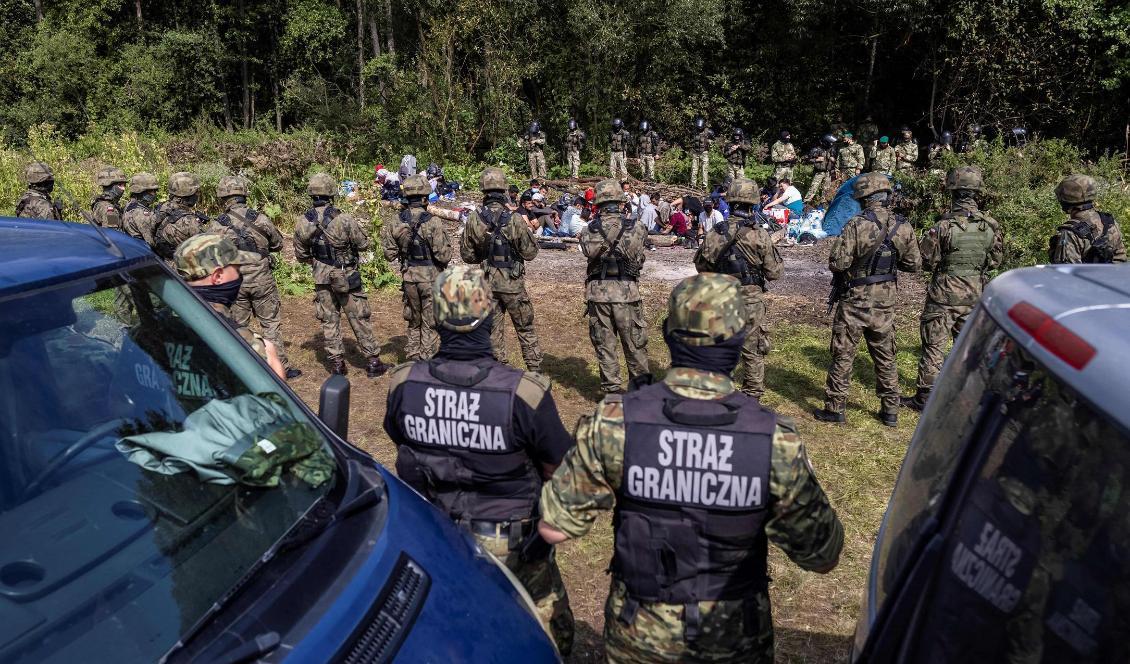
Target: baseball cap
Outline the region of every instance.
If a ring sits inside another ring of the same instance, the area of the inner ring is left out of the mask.
[[[229,239],[217,234],[206,233],[194,236],[180,244],[175,251],[174,260],[178,274],[183,278],[190,281],[206,277],[218,268],[234,265],[254,264],[261,259],[257,254],[240,250]]]

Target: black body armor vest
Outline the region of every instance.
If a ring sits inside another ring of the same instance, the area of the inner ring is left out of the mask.
[[[739,233],[741,221],[731,236],[728,222],[723,222],[716,229],[727,241],[719,255],[719,267],[721,272],[733,276],[739,280],[743,286],[756,285],[760,287],[764,293],[767,289],[762,267],[751,265],[742,252],[737,248],[736,243],[739,238]],[[730,216],[736,216],[735,212]]]
[[[197,224],[202,228],[209,218],[198,212],[178,208],[170,209],[163,207],[158,209],[157,216],[153,232],[155,245],[153,249],[158,256],[166,260],[173,260],[177,245],[165,238],[162,232],[165,225],[171,223],[176,223],[185,216],[191,215],[195,216]]]
[[[247,226],[259,216],[259,211],[247,207],[243,220],[233,221],[233,215],[227,211],[216,218],[217,223],[236,232],[235,246],[240,250],[253,253],[263,258],[267,258],[269,254],[263,252],[253,238]],[[235,219],[240,218],[236,214]]]
[[[897,266],[900,253],[892,241],[898,229],[906,220],[902,215],[894,214],[894,222],[889,227],[880,243],[873,251],[867,259],[867,270],[866,274],[852,278],[847,287],[852,288],[859,286],[876,284],[897,280]],[[881,227],[881,223],[873,210],[865,210],[861,215]]]
[[[400,476],[455,520],[515,521],[533,517],[541,486],[540,476],[526,451],[517,446],[513,429],[513,408],[522,372],[488,358],[469,362],[435,359],[414,364],[403,387],[402,404],[396,420],[405,441],[399,446],[396,467]]]
[[[620,244],[625,234],[633,231],[636,220],[628,216],[622,216],[620,220],[620,229],[615,238],[610,240],[599,217],[589,223],[589,230],[600,234],[605,241],[609,243],[609,250],[602,255],[592,270],[587,274],[586,281],[606,280],[629,281],[637,281],[640,273],[640,267],[626,257],[620,248]]]
[[[408,266],[436,266],[431,247],[419,234],[420,227],[430,219],[432,215],[425,211],[420,214],[417,220],[413,223],[409,208],[401,209],[399,216],[400,221],[409,227],[410,235],[405,252],[404,264]]]
[[[623,396],[625,431],[623,475],[614,513],[615,551],[610,570],[625,585],[631,600],[688,605],[688,611],[700,601],[746,599],[767,588],[767,540],[763,527],[768,516],[770,459],[776,416],[752,398],[737,391],[718,401],[688,399],[678,395],[661,382]]]
[[[326,206],[320,220],[316,209],[310,209],[305,214],[306,220],[315,225],[316,229],[310,239],[311,253],[312,257],[322,263],[338,268],[353,267],[356,263],[352,256],[341,256],[334,247],[325,233],[325,227],[341,212],[331,206]]]
[[[487,262],[490,266],[503,270],[510,269],[514,264],[514,251],[510,241],[503,232],[510,220],[512,214],[509,210],[503,209],[494,212],[484,207],[479,210],[480,216],[487,225],[491,232],[490,241],[490,249]]]

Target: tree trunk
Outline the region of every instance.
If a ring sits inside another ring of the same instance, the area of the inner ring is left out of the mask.
[[[272,82],[274,102],[276,132],[281,133],[282,129],[281,102],[277,72],[276,72]]]
[[[134,4],[135,6],[135,14],[139,29],[143,27],[144,23],[141,0],[135,0]]]
[[[374,59],[380,58],[381,54],[380,32],[375,12],[370,11],[367,17],[371,41],[372,41],[372,51]],[[382,107],[387,104],[385,88],[383,78],[378,78],[378,89]]]
[[[394,31],[393,26],[393,13],[391,0],[381,0],[384,6],[385,12],[386,43],[388,52],[391,56],[396,52]]]
[[[226,87],[222,87],[222,104],[225,129],[228,133],[233,131],[233,122],[230,105],[229,98]]]
[[[360,108],[364,109],[366,104],[365,95],[364,68],[365,64],[364,43],[364,0],[356,0],[356,21],[358,73],[358,95]]]
[[[939,133],[935,125],[935,107],[938,79],[938,72],[935,68],[932,75],[932,82],[929,105],[928,114],[929,126],[936,142],[938,138]]]
[[[240,70],[242,94],[242,102],[241,106],[242,114],[242,125],[245,130],[250,128],[251,120],[249,71],[245,43],[246,39],[240,39],[239,55],[240,59]],[[237,5],[237,16],[244,17],[244,4],[243,0],[238,0]]]
[[[871,36],[871,45],[869,63],[863,101],[863,108],[865,113],[869,111],[870,107],[869,101],[873,78],[877,51],[877,44],[878,34]]]
[[[36,16],[37,22],[41,22],[44,17],[43,11],[42,0],[34,0],[34,5]]]

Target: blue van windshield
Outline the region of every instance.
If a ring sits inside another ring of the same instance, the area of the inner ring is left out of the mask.
[[[0,299],[0,532],[0,661],[154,661],[171,648],[268,551],[333,484],[339,471],[322,435],[245,346],[181,282],[155,267],[133,273],[80,281]]]

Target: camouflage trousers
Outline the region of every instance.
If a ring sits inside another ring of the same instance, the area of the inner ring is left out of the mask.
[[[768,593],[759,593],[749,600],[711,601],[698,602],[700,617],[700,637],[690,642],[685,639],[684,605],[640,602],[635,618],[630,625],[619,619],[627,596],[623,583],[613,580],[605,607],[604,637],[607,662],[690,662],[771,664],[773,660],[773,630]]]
[[[647,341],[647,326],[642,301],[626,303],[587,302],[590,338],[593,344],[599,368],[602,392],[615,393],[625,390],[621,380],[619,359],[617,349],[618,340],[623,350],[630,380],[649,372],[649,364],[646,347]]]
[[[531,178],[546,178],[546,164],[544,154],[541,150],[527,152],[528,162]]]
[[[775,169],[773,177],[779,181],[782,178],[787,178],[791,181],[794,176],[794,170],[793,166],[783,165],[777,165]]]
[[[252,316],[259,322],[262,337],[276,345],[278,356],[285,368],[290,366],[285,353],[281,329],[281,301],[276,282],[268,272],[260,277],[244,281],[240,289],[236,300],[230,307],[231,317],[241,326],[249,328]]]
[[[626,157],[626,153],[622,151],[614,151],[610,153],[610,167],[611,177],[621,181],[626,179],[628,175]]]
[[[570,172],[570,176],[573,178],[578,178],[581,160],[579,150],[568,150],[567,155],[567,161]]]
[[[332,358],[342,357],[345,351],[341,329],[341,313],[344,312],[353,331],[358,343],[366,357],[374,357],[379,355],[380,347],[375,338],[370,322],[371,312],[367,297],[361,289],[345,292],[336,292],[328,285],[316,285],[314,302],[316,316],[321,323],[326,353]]]
[[[947,305],[927,300],[920,318],[920,333],[922,352],[918,365],[916,388],[919,392],[929,392],[932,388],[945,360],[945,346],[957,337],[973,309],[974,305]]]
[[[760,287],[754,286],[743,287],[743,294],[750,322],[750,329],[741,349],[741,359],[744,366],[744,371],[740,389],[745,394],[760,399],[764,393],[765,358],[770,350],[770,346],[766,318],[766,306],[761,296]],[[748,289],[757,289],[757,293],[746,292]]]
[[[517,293],[493,293],[495,307],[491,337],[495,359],[504,364],[509,364],[505,335],[504,313],[508,313],[514,326],[515,331],[527,369],[533,372],[541,372],[542,353],[534,324],[534,314],[533,305],[524,289]]]
[[[815,201],[816,204],[821,204],[829,201],[828,191],[831,187],[833,179],[832,175],[827,172],[815,172],[809,187],[803,199],[806,203]]]
[[[876,378],[876,394],[881,398],[881,413],[898,413],[899,404],[898,376],[895,361],[896,347],[894,309],[889,307],[864,307],[841,300],[835,310],[830,349],[832,358],[827,377],[825,403],[825,409],[835,412],[845,411],[853,364],[859,340],[863,337],[875,366]]]
[[[655,178],[655,161],[656,159],[654,155],[641,155],[639,159],[642,173],[641,178],[648,181],[653,181]]]
[[[745,178],[745,169],[744,165],[729,163],[727,171],[729,178],[734,179]]]
[[[697,189],[700,179],[703,188],[708,187],[709,183],[708,171],[709,165],[709,152],[693,153],[692,156],[691,187]]]
[[[438,351],[439,339],[436,327],[433,305],[432,284],[425,282],[416,283],[403,282],[402,287],[404,304],[403,309],[403,316],[407,324],[406,360],[410,361],[425,360],[429,359]]]
[[[561,654],[566,657],[572,650],[575,631],[574,618],[560,571],[555,559],[555,550],[546,558],[539,561],[522,561],[518,551],[510,551],[508,537],[489,537],[476,534],[475,538],[481,546],[499,559],[515,576],[533,600],[540,622],[555,642]]]

